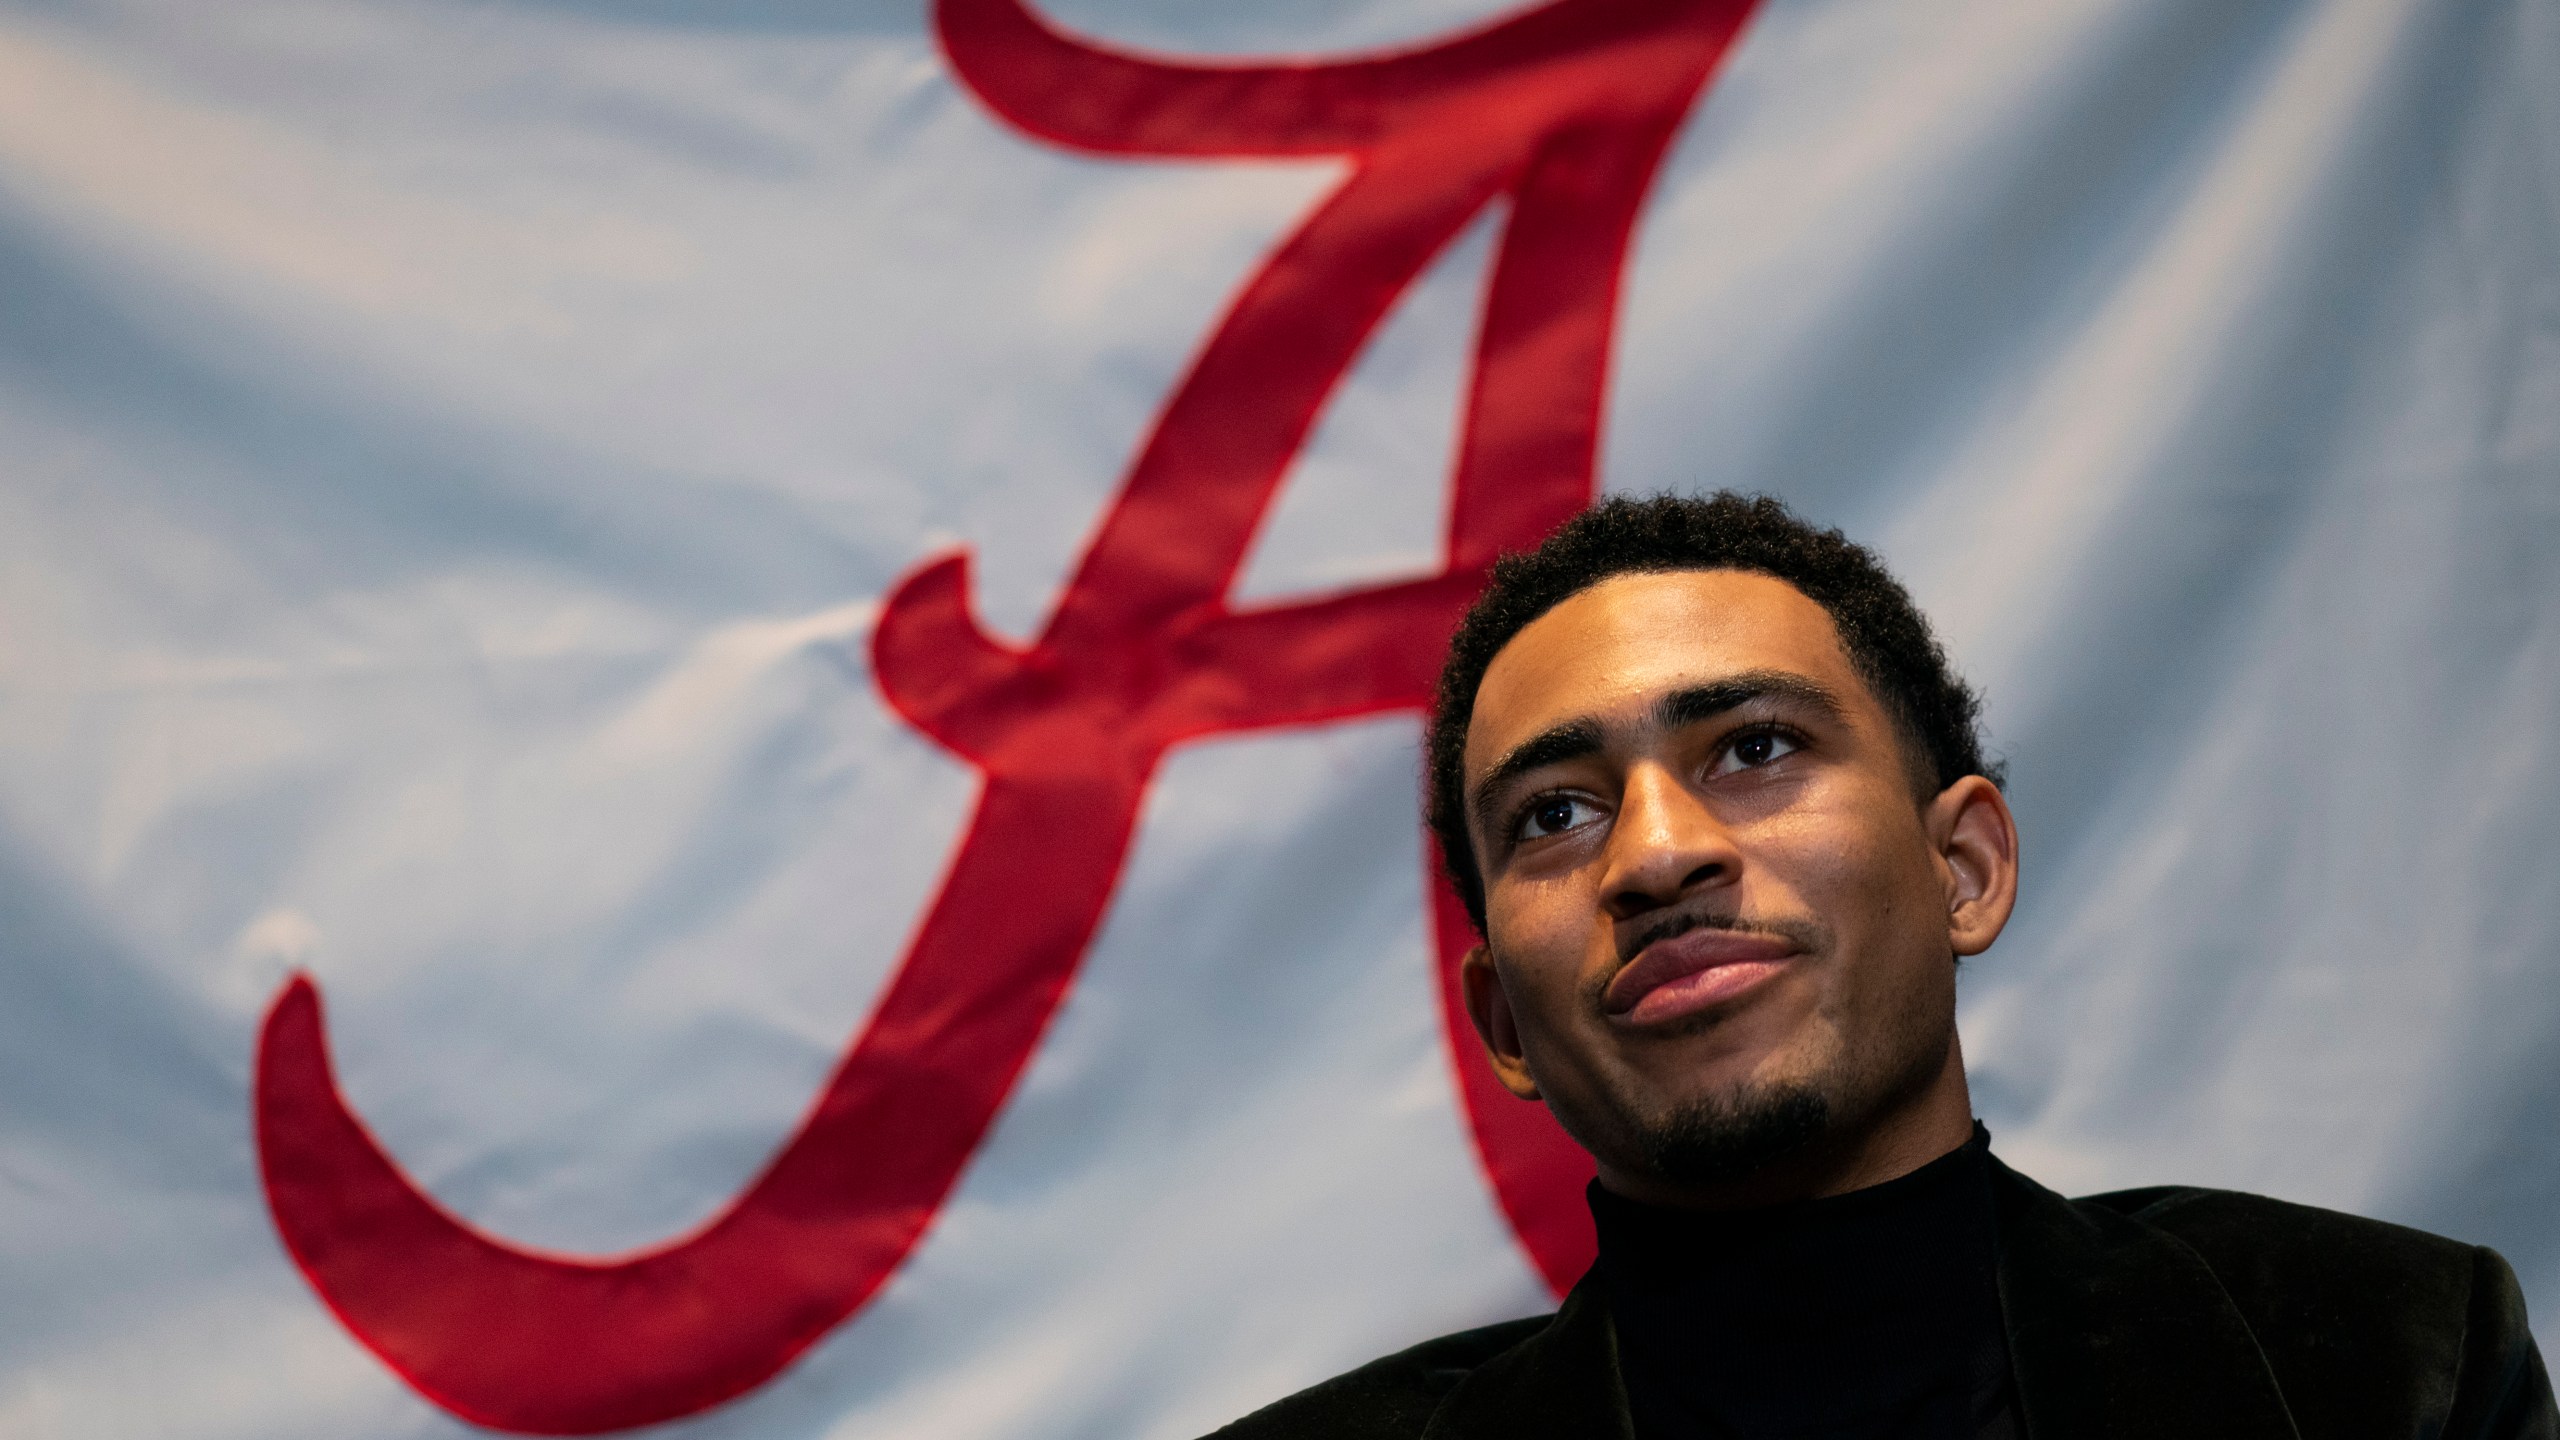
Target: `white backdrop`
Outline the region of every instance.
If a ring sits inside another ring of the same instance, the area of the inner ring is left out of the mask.
[[[1042,148],[997,123],[949,77],[912,0],[10,0],[0,35],[0,1434],[330,1438],[475,1434],[409,1390],[340,1328],[285,1257],[260,1196],[246,1090],[259,1015],[290,970],[320,977],[346,1094],[399,1161],[455,1213],[522,1244],[596,1253],[652,1244],[709,1216],[787,1134],[881,989],[968,813],[971,774],[883,706],[865,645],[883,589],[928,553],[966,542],[990,625],[1033,632],[1166,392],[1244,274],[1340,173],[1328,163],[1097,161]],[[1988,693],[2029,846],[2024,909],[1963,985],[1978,1105],[2008,1159],[2061,1189],[2194,1181],[2366,1211],[2500,1246],[2560,1329],[2560,424],[2560,9],[2538,1],[1767,0],[1682,133],[1652,195],[1625,298],[1603,470],[1611,488],[1764,488],[1884,549]],[[1022,1085],[926,1239],[879,1297],[778,1380],[670,1435],[1182,1438],[1390,1347],[1550,1303],[1481,1181],[1440,1048],[1413,814],[1414,722],[1389,718],[1184,747],[1159,775],[1104,930]],[[1430,569],[1489,224],[1411,293],[1333,403],[1253,554],[1241,594],[1263,598]],[[1509,7],[1496,0],[1049,0],[1058,22],[1126,44],[1189,53],[1323,52],[1428,38]]]

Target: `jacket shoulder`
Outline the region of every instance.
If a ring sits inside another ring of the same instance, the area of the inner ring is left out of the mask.
[[[2496,1434],[2545,1433],[2528,1418],[2550,1413],[2550,1389],[2526,1324],[2521,1293],[2511,1270],[2495,1252],[2408,1227],[2240,1192],[2187,1187],[2156,1187],[2091,1196],[2084,1200],[2170,1234],[2200,1256],[2248,1322],[2305,1440],[2388,1433]],[[2406,1429],[2377,1424],[2386,1416],[2409,1421]]]
[[[2398,1307],[2413,1303],[2461,1304],[2478,1248],[2424,1231],[2336,1211],[2236,1191],[2162,1185],[2089,1196],[2076,1203],[2100,1206],[2176,1236],[2203,1256],[2239,1301],[2242,1289],[2287,1288],[2324,1277],[2354,1278],[2367,1286],[2386,1286],[2392,1293],[2371,1295],[2372,1302]]]
[[[1422,1433],[1443,1398],[1479,1366],[1544,1330],[1555,1317],[1549,1315],[1500,1323],[1439,1337],[1385,1357],[1281,1399],[1218,1430],[1212,1440],[1411,1440]]]

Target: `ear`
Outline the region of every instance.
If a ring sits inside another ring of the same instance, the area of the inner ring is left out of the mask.
[[[2019,861],[2016,824],[2001,792],[1988,778],[1977,775],[1960,778],[1931,801],[1923,817],[1947,891],[1949,941],[1957,956],[1977,955],[1988,949],[2007,923],[2016,903]]]
[[[1464,1003],[1498,1079],[1512,1094],[1526,1100],[1540,1099],[1540,1092],[1525,1063],[1516,1023],[1506,994],[1487,947],[1481,944],[1470,949],[1460,961],[1460,980]]]

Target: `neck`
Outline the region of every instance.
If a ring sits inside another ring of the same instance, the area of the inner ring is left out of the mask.
[[[1651,1205],[1698,1210],[1737,1210],[1849,1193],[1899,1178],[1961,1147],[1972,1137],[1974,1121],[1959,1043],[1951,1034],[1943,1063],[1934,1074],[1889,1099],[1878,1110],[1823,1135],[1746,1175],[1719,1181],[1679,1181],[1601,1158],[1597,1168],[1600,1185],[1619,1196]]]

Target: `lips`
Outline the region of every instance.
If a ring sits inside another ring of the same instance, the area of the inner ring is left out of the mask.
[[[1647,1025],[1676,1020],[1728,1002],[1775,976],[1798,951],[1793,942],[1771,935],[1701,927],[1651,943],[1611,981],[1602,999],[1608,1014],[1630,1024]]]

